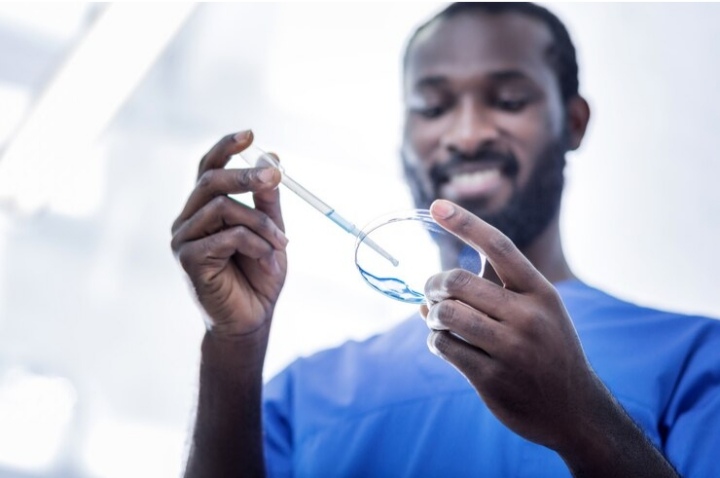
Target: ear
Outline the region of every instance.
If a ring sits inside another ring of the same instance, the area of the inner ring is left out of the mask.
[[[570,144],[569,145],[571,150],[575,150],[579,148],[586,132],[590,117],[590,108],[588,102],[580,96],[576,95],[567,102],[566,110],[567,114],[567,126],[569,133]]]

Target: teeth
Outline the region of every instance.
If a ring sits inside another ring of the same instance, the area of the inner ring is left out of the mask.
[[[460,185],[467,185],[481,183],[498,177],[500,173],[498,169],[488,169],[490,170],[485,170],[466,173],[462,173],[451,176],[450,182]]]

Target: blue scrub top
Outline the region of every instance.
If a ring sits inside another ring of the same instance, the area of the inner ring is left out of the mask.
[[[362,342],[353,342],[296,361],[267,384],[264,393],[265,454],[269,476],[326,477],[562,477],[571,475],[559,456],[553,451],[519,437],[497,421],[465,378],[446,362],[427,351],[426,340],[429,330],[418,315],[387,332]],[[595,371],[630,414],[685,478],[720,476],[720,321],[659,311],[624,302],[579,281],[567,281],[556,285],[574,322],[586,354]]]

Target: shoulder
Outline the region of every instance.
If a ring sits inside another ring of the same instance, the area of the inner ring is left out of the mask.
[[[694,387],[698,380],[705,386],[719,385],[720,379],[720,321],[709,317],[681,313],[633,303],[613,296],[594,287],[577,281],[559,285],[558,289],[574,322],[587,356],[598,373],[615,392],[641,401],[669,399],[670,396]]]
[[[557,285],[557,288],[577,326],[582,326],[585,321],[594,327],[609,328],[620,328],[628,332],[644,330],[657,338],[664,335],[674,335],[682,331],[681,338],[689,338],[693,336],[709,340],[720,340],[720,320],[704,316],[671,311],[636,303],[622,299],[580,281],[571,281]]]
[[[618,298],[591,286],[577,282],[559,289],[581,337],[589,345],[597,341],[605,347],[604,355],[616,351],[627,357],[639,354],[655,357],[658,361],[667,361],[678,364],[692,357],[702,357],[708,359],[710,364],[718,364],[720,357],[715,351],[720,348],[720,320],[704,316],[682,313],[634,303]]]

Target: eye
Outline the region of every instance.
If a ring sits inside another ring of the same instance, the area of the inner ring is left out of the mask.
[[[429,107],[417,108],[413,109],[413,112],[427,119],[434,119],[439,117],[443,115],[446,111],[446,107],[442,106],[431,106]]]
[[[527,106],[530,101],[524,97],[519,97],[517,98],[497,98],[495,101],[495,106],[500,109],[504,111],[511,112],[519,112]]]

